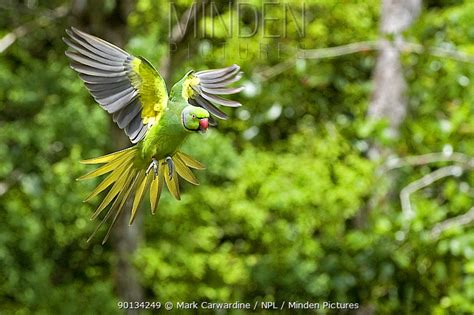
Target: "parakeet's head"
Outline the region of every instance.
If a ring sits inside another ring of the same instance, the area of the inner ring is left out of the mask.
[[[189,105],[184,108],[181,115],[183,124],[186,129],[190,131],[198,131],[205,132],[209,125],[209,112],[203,108]]]

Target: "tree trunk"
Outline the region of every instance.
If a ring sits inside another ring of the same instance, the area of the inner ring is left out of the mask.
[[[421,0],[382,0],[382,7],[380,25],[382,48],[379,52],[373,76],[374,88],[371,102],[368,109],[368,117],[375,119],[386,119],[389,123],[389,135],[393,137],[397,137],[399,133],[399,126],[403,121],[407,111],[406,88],[406,84],[400,60],[400,53],[396,43],[402,40],[402,32],[411,25],[418,15],[421,9]],[[383,149],[375,143],[372,147],[369,153],[372,159],[376,159],[384,155]],[[395,40],[387,40],[388,36]]]
[[[373,83],[374,87],[370,103],[368,109],[367,118],[378,120],[384,119],[388,121],[389,125],[388,130],[389,136],[396,138],[399,134],[399,127],[406,116],[407,108],[406,90],[407,86],[403,73],[400,57],[400,52],[396,44],[403,40],[401,32],[411,25],[421,10],[421,0],[382,0],[380,26],[380,36],[379,40],[382,44],[382,50],[380,48],[373,74]],[[391,194],[393,180],[389,178],[385,178],[386,180],[378,185],[375,189],[372,197],[366,205],[362,207],[357,215],[354,219],[354,225],[358,228],[362,228],[366,226],[369,212],[377,204],[379,199],[378,192],[383,189],[389,191],[384,197]],[[382,146],[374,140],[369,147],[368,155],[370,159],[376,161],[387,157],[391,152],[390,148]]]
[[[405,119],[407,105],[405,92],[406,90],[406,83],[404,78],[400,61],[400,53],[393,43],[387,40],[382,40],[382,49],[379,54],[377,60],[373,76],[374,88],[371,102],[368,111],[368,117],[378,119],[387,119],[389,123],[389,130],[390,136],[394,137],[398,136],[400,123]]]
[[[139,275],[132,263],[132,259],[134,254],[137,249],[140,242],[143,238],[143,216],[142,211],[138,211],[134,222],[130,227],[129,223],[130,211],[133,201],[130,197],[125,204],[122,213],[118,219],[111,238],[112,245],[117,256],[117,263],[115,273],[116,287],[118,295],[121,301],[137,301],[139,302],[144,300],[144,293],[139,281]],[[114,146],[117,150],[130,146],[129,140],[121,129],[119,129],[114,123],[111,127],[112,131]],[[138,314],[138,310],[128,309],[126,314]]]
[[[128,222],[127,209],[131,209],[131,201],[129,200],[125,205],[124,209],[117,222],[110,240],[117,256],[117,263],[114,273],[117,292],[120,300],[125,301],[143,301],[143,290],[138,279],[138,274],[132,264],[131,259],[138,246],[141,239],[142,227],[142,217],[141,212],[139,212],[133,225],[129,226]],[[134,0],[117,0],[114,8],[109,14],[104,14],[105,1],[99,0],[90,1],[84,0],[76,0],[71,4],[73,15],[78,21],[81,28],[94,34],[120,47],[124,46],[128,40],[127,31],[127,18],[134,4]],[[111,146],[111,150],[115,151],[131,146],[130,142],[122,130],[121,130],[110,120]],[[138,314],[137,310],[128,310],[126,314]]]
[[[418,15],[421,9],[421,0],[381,0],[380,39],[383,47],[379,52],[373,74],[373,80],[374,88],[367,115],[369,119],[373,119],[377,120],[384,119],[388,121],[389,125],[388,133],[392,137],[397,137],[399,134],[399,128],[405,117],[407,112],[406,85],[400,58],[400,53],[397,46],[398,42],[402,41],[402,32],[412,24]],[[378,198],[377,193],[381,187],[388,190],[388,194],[391,194],[394,180],[389,177],[385,177],[384,183],[380,183],[374,190],[374,194],[366,206],[362,207],[355,218],[354,223],[357,228],[362,228],[366,226],[369,213],[371,209],[377,202]],[[369,158],[373,160],[378,160],[389,155],[391,151],[390,148],[382,146],[380,143],[373,142],[369,149]],[[374,307],[369,304],[364,304],[357,312],[357,314],[374,314]]]

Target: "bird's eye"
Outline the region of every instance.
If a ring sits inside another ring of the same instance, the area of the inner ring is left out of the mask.
[[[194,114],[192,114],[192,118],[195,119],[196,117],[196,115]]]

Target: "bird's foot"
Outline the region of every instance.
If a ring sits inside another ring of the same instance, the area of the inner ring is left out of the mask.
[[[152,158],[152,161],[148,167],[146,171],[146,176],[153,168],[154,176],[154,180],[158,175],[158,161],[154,158]]]
[[[172,180],[174,172],[174,164],[172,158],[169,156],[165,158],[165,162],[167,163],[169,171],[169,176],[170,180]]]

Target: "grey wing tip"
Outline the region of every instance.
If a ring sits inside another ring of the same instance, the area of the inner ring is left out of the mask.
[[[74,34],[72,30],[72,28],[68,28],[66,29],[65,30],[66,34],[72,37]]]
[[[77,34],[79,34],[83,32],[81,31],[75,27],[73,26],[71,26],[70,29],[71,31]]]
[[[66,33],[71,36],[75,35],[77,35],[75,36],[80,35],[85,33],[83,32],[77,28],[73,26],[70,26],[72,27],[66,29]]]
[[[69,39],[65,37],[62,37],[62,41],[69,47],[67,48],[71,48],[71,46],[69,44]],[[70,50],[66,50],[66,52],[68,51]]]
[[[238,69],[240,69],[240,66],[236,64],[232,64],[232,65],[225,68],[224,69],[232,71],[232,72]]]

